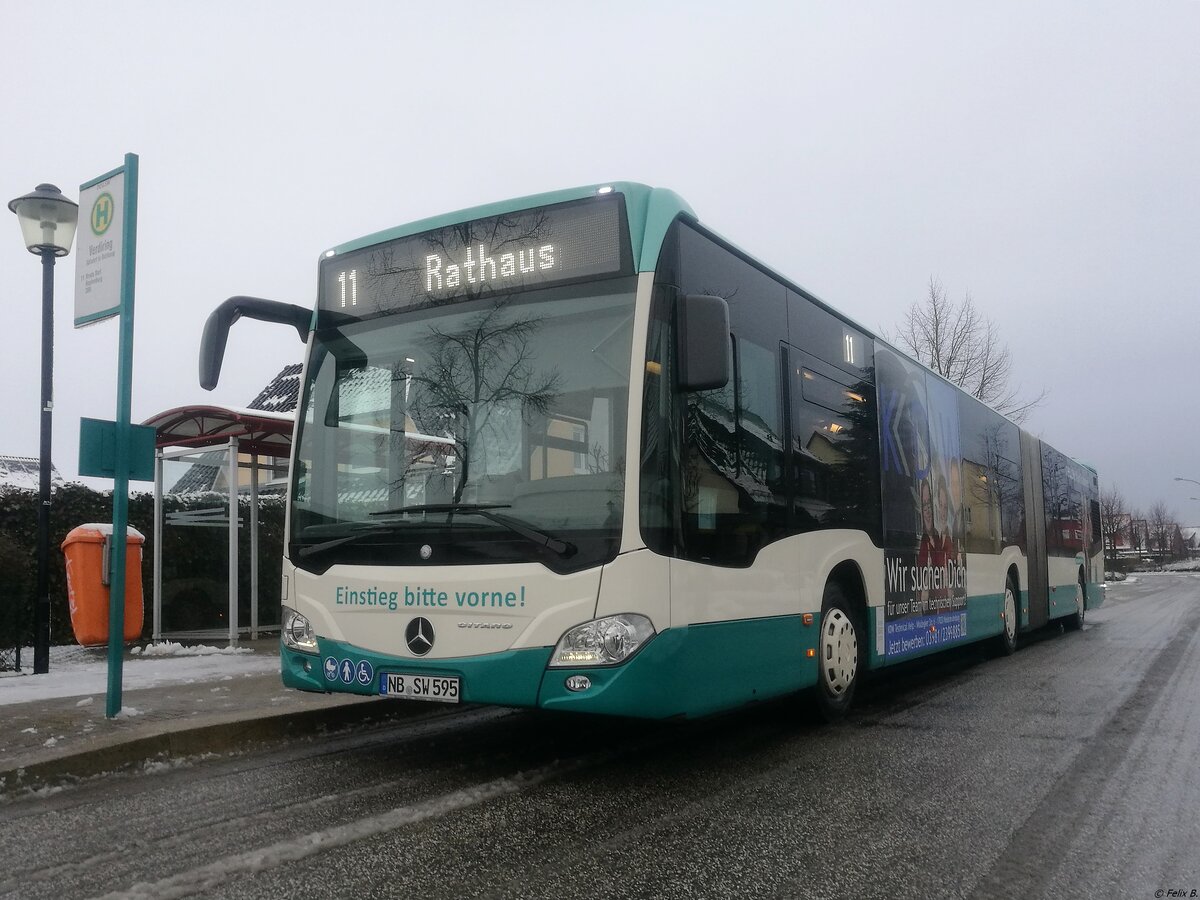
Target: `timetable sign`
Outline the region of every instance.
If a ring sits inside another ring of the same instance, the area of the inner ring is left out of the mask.
[[[123,168],[99,181],[82,187],[80,197],[80,222],[78,227],[75,284],[75,304],[74,325],[79,327],[111,317],[120,311],[123,268],[122,237],[123,229],[125,174]]]

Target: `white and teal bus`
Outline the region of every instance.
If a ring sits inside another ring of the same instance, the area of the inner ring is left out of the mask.
[[[1103,598],[1098,478],[713,233],[673,191],[617,182],[514,200],[421,221],[338,246],[321,259],[316,310],[250,298],[232,298],[211,315],[201,353],[201,383],[215,386],[230,324],[241,315],[293,325],[308,344],[291,470],[283,580],[282,678],[301,690],[654,717],[696,716],[806,690],[828,719],[844,714],[864,673],[980,640],[1011,654],[1022,634],[1058,619],[1075,628]]]

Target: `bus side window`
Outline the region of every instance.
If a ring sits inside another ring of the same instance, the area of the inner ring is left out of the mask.
[[[824,528],[859,528],[875,534],[880,513],[877,447],[875,433],[874,387],[864,382],[847,385],[817,371],[819,364],[798,352],[789,354],[791,374],[791,442],[790,453],[794,502],[793,531],[803,532]]]
[[[761,515],[773,531],[786,525],[786,513],[783,503],[783,455],[779,379],[780,365],[776,352],[739,337],[736,341],[738,366],[736,383],[738,421],[739,477],[759,487],[757,499],[762,506]]]
[[[787,326],[785,289],[761,270],[690,226],[679,226],[679,291],[683,294],[703,293],[724,298],[729,304],[732,334],[729,346],[732,378],[727,386],[718,390],[687,393],[679,398],[685,406],[682,488],[684,551],[686,557],[727,565],[748,565],[760,548],[786,534],[787,516],[783,480],[783,437],[778,346]]]

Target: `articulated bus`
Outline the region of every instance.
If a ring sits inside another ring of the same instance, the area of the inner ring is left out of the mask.
[[[1048,446],[717,235],[673,191],[617,182],[519,199],[424,220],[338,246],[321,258],[316,309],[245,297],[230,298],[210,316],[201,350],[201,383],[215,386],[231,323],[241,315],[293,325],[308,345],[291,464],[282,591],[282,679],[300,690],[653,717],[697,716],[804,691],[827,720],[843,716],[864,673],[981,640],[1011,654],[1023,634],[1057,620],[1074,629],[1104,598],[1097,473]]]

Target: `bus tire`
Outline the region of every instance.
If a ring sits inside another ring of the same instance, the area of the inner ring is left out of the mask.
[[[1086,590],[1082,573],[1081,573],[1077,582],[1075,599],[1076,611],[1064,620],[1064,625],[1067,630],[1074,631],[1082,630],[1086,616]]]
[[[855,690],[864,670],[864,645],[862,639],[865,633],[858,611],[842,587],[835,581],[826,585],[823,597],[817,652],[818,658],[818,680],[813,692],[817,713],[823,721],[832,723],[842,719],[850,707]]]
[[[1018,629],[1017,598],[1018,594],[1014,582],[1010,574],[1006,579],[1002,615],[1004,626],[1000,634],[994,639],[994,646],[997,656],[1006,656],[1014,654],[1018,645]]]

